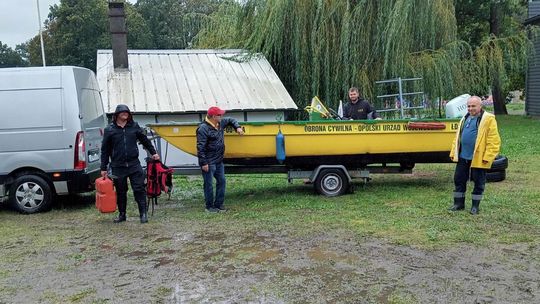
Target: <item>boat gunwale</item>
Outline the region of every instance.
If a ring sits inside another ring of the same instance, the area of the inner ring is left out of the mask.
[[[319,124],[339,124],[356,123],[373,124],[388,123],[423,122],[423,123],[430,122],[438,123],[451,122],[459,122],[460,118],[434,118],[429,119],[403,119],[381,120],[328,120],[306,121],[263,121],[265,122],[257,121],[239,121],[239,124],[244,125],[258,126],[271,125],[296,125]],[[195,121],[191,122],[170,122],[156,123],[146,124],[147,127],[180,126],[188,126],[197,125],[201,123],[200,121]]]

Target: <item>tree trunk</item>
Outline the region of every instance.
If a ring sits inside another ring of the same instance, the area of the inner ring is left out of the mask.
[[[496,77],[493,82],[492,89],[493,104],[494,108],[494,113],[497,115],[507,115],[508,113],[506,107],[505,101],[505,97],[502,91],[501,85],[500,81],[498,77]]]
[[[507,115],[508,113],[506,107],[504,95],[502,91],[502,85],[500,79],[498,75],[494,75],[492,83],[492,95],[495,115]],[[500,35],[500,23],[501,19],[500,4],[495,1],[491,3],[490,12],[490,34],[491,34],[497,37]]]

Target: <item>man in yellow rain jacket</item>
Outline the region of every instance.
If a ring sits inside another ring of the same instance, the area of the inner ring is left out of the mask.
[[[463,210],[465,207],[465,197],[467,181],[470,179],[474,182],[474,188],[472,192],[472,207],[470,213],[474,215],[479,214],[479,205],[483,196],[486,180],[486,172],[491,166],[500,149],[500,137],[498,132],[497,123],[494,115],[483,110],[481,100],[478,96],[471,96],[467,102],[468,113],[461,120],[455,137],[450,155],[453,161],[457,163],[454,176],[454,182],[455,186],[454,195],[454,205],[448,209],[454,211]]]

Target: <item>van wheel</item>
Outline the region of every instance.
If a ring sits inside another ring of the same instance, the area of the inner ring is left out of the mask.
[[[22,175],[18,177],[10,187],[9,200],[11,207],[19,212],[28,214],[45,211],[49,210],[52,205],[52,193],[51,188],[47,182],[42,177],[35,175]]]
[[[322,169],[319,173],[315,181],[315,188],[317,192],[325,196],[332,197],[341,195],[345,193],[349,188],[349,182],[342,170],[336,169]]]

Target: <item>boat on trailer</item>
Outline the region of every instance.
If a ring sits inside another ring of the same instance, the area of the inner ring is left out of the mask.
[[[326,196],[337,196],[352,190],[352,178],[360,178],[367,182],[371,179],[369,173],[411,173],[416,163],[451,163],[449,155],[455,133],[458,128],[459,119],[403,120],[345,120],[333,119],[331,114],[318,99],[314,98],[312,105],[306,108],[310,115],[310,121],[241,122],[244,135],[238,135],[232,127],[225,129],[225,147],[224,162],[229,173],[287,173],[288,180],[299,179],[313,183],[316,191]],[[171,122],[147,125],[162,138],[181,150],[195,156],[197,155],[196,140],[196,131],[200,122],[186,123],[178,123]],[[192,167],[190,172],[200,172],[199,167],[194,171]]]
[[[311,168],[323,164],[329,165],[338,164],[348,167],[361,168],[370,164],[398,163],[405,167],[410,167],[417,163],[441,163],[450,162],[449,152],[460,120],[452,119],[442,119],[438,120],[343,120],[297,121],[255,122],[242,122],[241,125],[244,130],[244,135],[237,135],[232,127],[225,130],[225,148],[224,163],[235,165],[282,165],[293,168]],[[191,123],[161,123],[147,125],[161,137],[179,149],[195,156],[197,155],[196,144],[196,132],[199,122]],[[284,136],[284,159],[278,160],[278,151],[275,137],[280,133]]]

